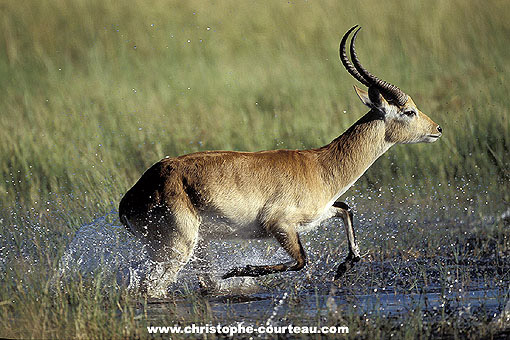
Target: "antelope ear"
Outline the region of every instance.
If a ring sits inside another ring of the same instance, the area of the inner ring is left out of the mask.
[[[356,93],[360,99],[363,104],[367,106],[372,108],[373,106],[369,97],[368,92],[361,89],[354,85],[354,88]]]
[[[373,109],[378,109],[376,110],[384,111],[384,109],[388,104],[384,97],[380,93],[376,88],[370,87],[368,92],[361,89],[354,85],[355,90],[362,103],[369,107]]]

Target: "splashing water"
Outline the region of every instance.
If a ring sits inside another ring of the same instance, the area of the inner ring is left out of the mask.
[[[131,291],[135,292],[139,290],[145,278],[151,273],[157,277],[161,277],[164,270],[151,260],[145,245],[122,226],[109,221],[109,215],[116,215],[117,211],[111,211],[78,229],[65,251],[59,262],[56,278],[61,281],[71,279],[79,275],[83,277],[92,277],[100,273],[107,279],[113,278],[117,285],[126,287]],[[245,293],[252,292],[257,285],[253,278],[234,278],[227,280],[220,280],[220,274],[235,266],[243,266],[249,264],[266,264],[270,261],[276,263],[286,260],[286,255],[283,249],[274,250],[275,246],[269,252],[265,241],[232,242],[224,241],[212,241],[207,244],[199,244],[195,251],[200,253],[200,258],[196,255],[184,266],[175,279],[179,283],[169,282],[161,282],[162,286],[177,290],[185,284],[192,286],[207,284],[208,288],[219,294]]]
[[[107,275],[115,275],[116,280],[119,285],[127,285],[130,289],[134,289],[140,284],[140,279],[144,277],[151,263],[148,253],[143,244],[129,233],[123,226],[118,226],[108,220],[109,215],[116,214],[115,210],[81,227],[75,234],[60,260],[57,276],[60,280],[70,279],[78,274],[84,277],[96,275],[100,272]]]

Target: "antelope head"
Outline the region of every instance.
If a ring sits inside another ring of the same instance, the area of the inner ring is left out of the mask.
[[[435,141],[442,135],[442,128],[419,110],[414,102],[409,96],[396,86],[384,81],[373,75],[361,65],[355,50],[355,42],[357,34],[361,28],[356,25],[349,30],[343,37],[340,44],[340,58],[344,66],[351,75],[357,80],[368,87],[368,92],[354,86],[356,92],[363,103],[371,109],[371,113],[380,116],[385,122],[385,138],[388,143],[416,143],[425,142],[430,143]],[[347,57],[345,46],[349,35],[356,29],[350,43],[351,63]]]

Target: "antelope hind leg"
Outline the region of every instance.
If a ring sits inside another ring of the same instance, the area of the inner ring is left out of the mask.
[[[220,290],[218,283],[214,276],[211,272],[211,260],[209,256],[207,248],[207,243],[199,241],[195,248],[194,257],[196,262],[194,265],[194,270],[195,268],[199,287],[199,293],[204,296],[216,293]]]
[[[189,260],[192,254],[198,239],[198,220],[191,218],[185,214],[180,215],[174,213],[171,219],[166,219],[168,226],[160,226],[160,236],[153,240],[152,245],[151,257],[154,264],[145,279],[143,289],[148,296],[155,298],[161,298],[166,296],[169,285],[174,282],[179,272]]]

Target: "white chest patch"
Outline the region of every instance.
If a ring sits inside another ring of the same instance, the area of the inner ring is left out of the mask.
[[[341,190],[328,202],[323,211],[319,216],[319,217],[310,222],[301,224],[297,228],[297,232],[306,232],[311,230],[317,227],[323,221],[335,216],[336,212],[336,209],[332,207],[334,203],[338,200],[338,198],[342,195],[355,183],[357,179],[356,179]]]

